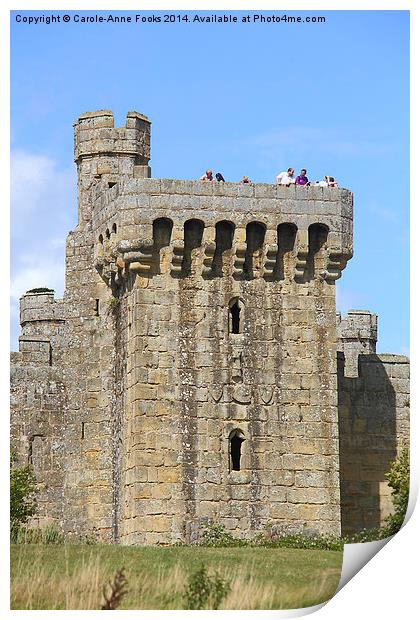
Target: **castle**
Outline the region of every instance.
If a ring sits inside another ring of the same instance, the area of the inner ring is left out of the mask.
[[[390,494],[384,475],[409,434],[408,358],[400,355],[376,355],[377,316],[365,311],[350,311],[345,318],[336,313],[335,284],[352,255],[353,196],[347,189],[150,179],[150,120],[144,115],[129,111],[125,127],[115,128],[112,112],[104,110],[81,115],[74,126],[75,158],[78,174],[78,226],[68,234],[66,249],[66,284],[63,299],[56,299],[50,289],[33,289],[21,297],[19,352],[12,354],[12,442],[22,461],[32,463],[38,482],[38,521],[55,522],[66,532],[81,535],[95,533],[101,540],[126,544],[147,544],[195,541],[205,520],[221,524],[234,535],[250,536],[269,527],[340,534],[379,525],[390,510]]]

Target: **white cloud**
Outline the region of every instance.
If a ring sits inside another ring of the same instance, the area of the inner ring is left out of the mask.
[[[62,169],[54,159],[41,154],[35,154],[22,150],[14,150],[11,155],[11,219],[12,223],[11,236],[11,311],[12,333],[15,342],[19,331],[19,298],[29,289],[37,287],[46,287],[55,289],[57,297],[62,295],[64,284],[65,241],[68,231],[75,226],[77,214],[76,199],[76,174],[72,168]]]
[[[40,199],[43,193],[48,190],[45,184],[54,178],[55,166],[54,161],[45,156],[31,154],[21,150],[12,151],[11,158],[11,194],[12,212],[22,214],[29,210],[34,210],[40,203]]]
[[[34,256],[29,266],[19,268],[16,273],[11,282],[11,296],[12,300],[17,302],[22,295],[28,290],[32,288],[46,287],[54,289],[57,296],[62,296],[64,285],[64,263],[40,264],[39,257]]]
[[[11,200],[12,238],[23,238],[27,241],[34,232],[49,232],[55,229],[59,223],[73,225],[75,213],[76,179],[75,169],[71,168],[60,169],[56,161],[46,156],[27,152],[23,150],[14,150],[11,154]],[[27,230],[30,223],[32,230]],[[35,225],[35,230],[31,226]]]

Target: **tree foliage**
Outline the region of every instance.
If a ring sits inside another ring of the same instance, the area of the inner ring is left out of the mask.
[[[408,505],[409,495],[409,482],[410,478],[409,471],[409,453],[408,448],[404,448],[396,459],[392,462],[390,470],[385,476],[389,485],[392,489],[392,500],[394,507],[394,513],[387,518],[385,528],[388,536],[395,534],[400,529],[403,524]]]
[[[17,465],[17,459],[16,454],[12,451],[10,459],[10,523],[12,532],[18,530],[20,526],[26,523],[30,517],[34,515],[36,510],[36,500],[34,495],[36,486],[36,481],[35,476],[30,466],[26,466],[22,467]]]

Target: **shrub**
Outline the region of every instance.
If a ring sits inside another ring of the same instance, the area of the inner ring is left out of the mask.
[[[372,529],[363,529],[351,535],[345,536],[342,539],[345,544],[349,544],[369,542],[380,540],[387,537],[387,535],[382,528],[376,528]]]
[[[409,495],[409,452],[407,448],[404,448],[396,459],[392,462],[390,470],[385,476],[389,485],[392,489],[392,500],[394,507],[394,513],[388,516],[384,528],[384,532],[386,536],[390,536],[398,532],[402,525],[404,520],[408,505]]]
[[[27,293],[40,293],[53,292],[54,294],[54,289],[49,288],[45,287],[37,287],[39,288],[34,288],[27,291]]]
[[[308,534],[303,532],[294,534],[285,534],[274,538],[261,534],[257,535],[251,542],[251,546],[258,546],[268,548],[281,548],[304,549],[313,549],[338,551],[343,549],[346,540],[337,536],[320,534]]]
[[[111,310],[115,310],[119,307],[120,301],[120,299],[114,296],[112,296],[108,302],[109,306]]]
[[[370,530],[364,529],[352,535],[344,536],[338,536],[326,534],[318,534],[314,532],[309,533],[304,531],[291,534],[286,532],[275,536],[260,533],[251,539],[245,539],[237,538],[228,532],[222,525],[212,524],[207,524],[204,529],[204,533],[199,544],[200,546],[217,547],[251,547],[274,548],[305,549],[312,549],[334,551],[342,551],[345,544],[349,544],[376,541],[386,537],[390,535],[385,528],[371,529]]]
[[[213,547],[240,547],[249,545],[249,541],[235,537],[227,531],[223,525],[208,523],[204,526],[202,538],[201,537],[200,546]]]
[[[218,609],[223,599],[230,591],[230,584],[225,580],[216,571],[213,575],[209,574],[206,568],[203,565],[200,569],[191,575],[188,584],[184,593],[185,605],[185,609],[191,610],[208,609]]]
[[[27,523],[28,519],[36,513],[36,501],[35,496],[36,480],[33,471],[29,466],[21,467],[17,466],[17,459],[16,454],[12,451],[10,458],[10,520],[11,534],[14,535],[23,524]]]

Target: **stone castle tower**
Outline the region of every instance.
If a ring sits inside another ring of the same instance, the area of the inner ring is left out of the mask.
[[[55,300],[53,290],[35,289],[22,296],[20,351],[12,354],[12,439],[22,459],[32,462],[39,483],[39,518],[56,521],[66,532],[80,534],[95,532],[102,539],[131,545],[194,540],[204,520],[223,524],[231,533],[250,536],[268,526],[338,533],[377,524],[390,508],[384,475],[399,446],[408,438],[408,360],[399,356],[376,356],[376,315],[356,310],[343,319],[336,315],[335,284],[352,255],[352,194],[346,189],[150,179],[150,120],[142,114],[128,112],[125,127],[115,128],[111,111],[82,114],[75,125],[75,160],[78,172],[78,225],[68,236],[66,250],[66,285],[63,300]]]

